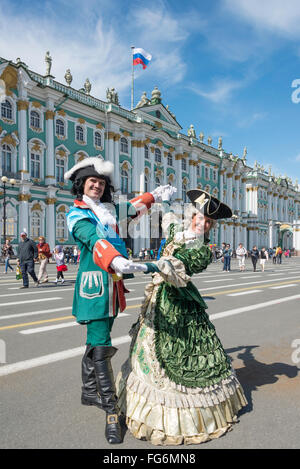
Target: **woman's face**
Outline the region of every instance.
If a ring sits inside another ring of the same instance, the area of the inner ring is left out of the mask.
[[[95,177],[90,177],[86,179],[84,186],[84,194],[94,200],[100,200],[103,195],[105,189],[106,181],[102,179]]]
[[[213,220],[202,214],[202,213],[199,212],[193,217],[192,222],[192,229],[197,235],[207,233],[209,232],[213,224]]]

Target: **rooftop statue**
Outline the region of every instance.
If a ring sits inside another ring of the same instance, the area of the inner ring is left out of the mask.
[[[115,88],[110,88],[112,89],[107,88],[106,94],[107,100],[109,103],[113,103],[114,104],[119,105],[119,101],[118,94],[115,90]]]
[[[85,93],[89,95],[91,90],[91,84],[88,78],[87,78],[84,84]]]
[[[188,130],[187,134],[189,137],[196,138],[196,133],[193,125],[191,124],[189,129]]]
[[[218,142],[218,150],[222,150],[222,137],[219,137]]]
[[[50,74],[52,63],[52,56],[51,58],[50,53],[51,52],[47,51],[45,56],[46,68],[46,76],[49,76]]]
[[[147,97],[145,90],[142,95],[140,100],[136,106],[136,108],[142,107],[146,105],[148,105],[148,104],[150,101]]]

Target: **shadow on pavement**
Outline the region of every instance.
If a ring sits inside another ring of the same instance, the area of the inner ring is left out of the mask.
[[[297,366],[293,366],[285,363],[276,362],[268,364],[258,361],[253,354],[253,349],[258,348],[258,345],[251,345],[247,346],[242,346],[225,350],[228,355],[237,352],[239,352],[235,358],[242,360],[245,366],[243,367],[235,369],[237,377],[241,384],[248,402],[248,405],[240,413],[240,415],[249,412],[253,409],[252,392],[258,389],[258,387],[275,383],[279,380],[279,376],[285,375],[288,378],[293,378],[297,377],[300,370]]]

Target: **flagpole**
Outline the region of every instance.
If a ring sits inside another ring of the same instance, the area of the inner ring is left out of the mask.
[[[132,52],[131,61],[132,59],[132,77],[131,94],[131,110],[133,110],[134,102],[134,73],[133,56],[133,51],[135,47],[136,46],[131,46]]]

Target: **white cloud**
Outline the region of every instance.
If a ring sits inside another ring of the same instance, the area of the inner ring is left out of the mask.
[[[247,22],[251,24],[255,28],[267,30],[271,32],[279,34],[289,38],[300,38],[300,32],[299,26],[300,18],[300,4],[299,0],[290,0],[286,1],[280,0],[223,0],[223,6],[235,15],[240,17]]]
[[[187,87],[196,94],[205,98],[214,103],[222,104],[230,99],[232,94],[234,90],[238,89],[244,86],[244,81],[233,81],[229,79],[225,80],[221,78],[217,83],[216,82],[210,90],[205,90],[200,85],[193,84]]]
[[[300,154],[299,154],[295,157],[294,161],[299,162],[300,162]]]

